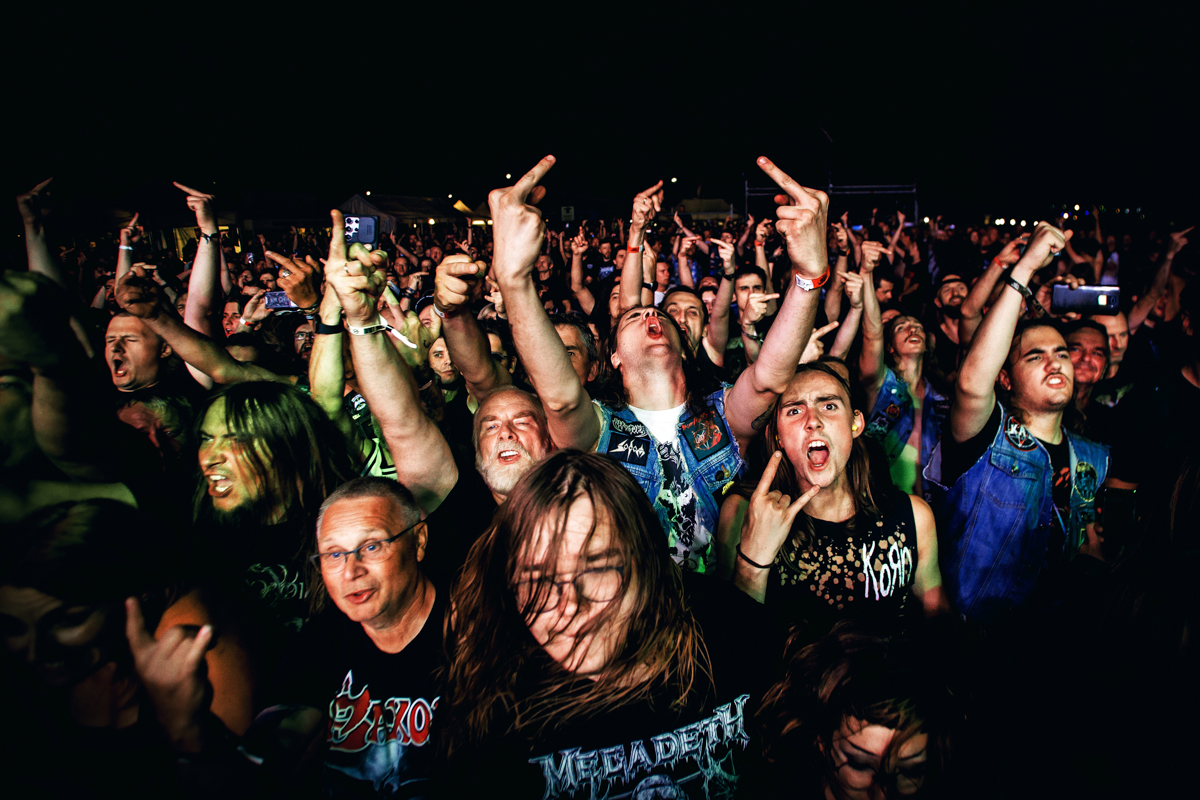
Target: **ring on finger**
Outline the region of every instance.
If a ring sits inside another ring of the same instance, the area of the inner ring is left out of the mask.
[[[291,273],[287,270],[286,269],[280,271],[279,276],[283,278],[289,277]]]
[[[349,276],[350,274],[349,266],[348,265],[344,265],[344,269],[345,275]]]

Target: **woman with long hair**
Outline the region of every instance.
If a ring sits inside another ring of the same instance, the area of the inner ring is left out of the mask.
[[[874,481],[862,435],[865,422],[861,411],[853,407],[848,382],[825,362],[802,364],[769,418],[762,439],[768,454],[760,481],[748,499],[732,494],[726,501],[718,534],[721,575],[731,575],[737,585],[750,595],[778,607],[788,624],[810,623],[819,634],[843,617],[864,615],[898,622],[906,613],[910,595],[917,596],[927,616],[944,610],[933,514],[925,501]]]
[[[523,477],[498,511],[492,527],[476,543],[451,594],[447,641],[452,660],[439,713],[439,739],[448,757],[445,791],[451,796],[475,796],[472,791],[518,797],[555,797],[607,792],[672,791],[655,797],[714,796],[734,789],[748,739],[744,715],[757,704],[779,650],[758,607],[743,595],[705,576],[685,576],[662,549],[662,533],[652,506],[629,474],[609,458],[575,451],[559,451]]]
[[[844,620],[820,640],[802,647],[799,636],[789,639],[785,675],[768,693],[754,720],[761,728],[766,765],[765,784],[755,790],[768,796],[821,797],[829,800],[929,796],[941,789],[950,763],[951,745],[963,719],[959,703],[944,671],[945,660],[938,657],[939,649],[923,641],[887,637]]]

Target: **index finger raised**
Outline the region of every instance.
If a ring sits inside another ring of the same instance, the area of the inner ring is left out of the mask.
[[[763,171],[767,173],[778,186],[785,191],[792,200],[799,201],[804,198],[804,188],[790,176],[775,165],[769,158],[762,156],[758,160],[758,164]]]
[[[815,330],[813,335],[817,338],[821,338],[828,333],[839,327],[841,321],[835,320],[822,327]]]
[[[783,454],[782,450],[776,450],[768,461],[761,478],[754,491],[754,496],[764,496],[771,491],[771,485],[774,479],[779,466],[782,460]]]
[[[513,189],[522,201],[529,195],[548,171],[552,168],[556,161],[554,155],[548,155],[543,158],[514,184]]]
[[[183,191],[192,196],[199,197],[208,197],[209,195],[184,185],[173,180],[173,185]]]

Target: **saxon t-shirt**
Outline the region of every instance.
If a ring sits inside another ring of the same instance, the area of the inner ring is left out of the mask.
[[[739,781],[757,765],[758,748],[753,740],[752,716],[768,686],[777,678],[783,643],[767,609],[726,583],[711,576],[684,573],[685,589],[712,661],[713,681],[710,691],[706,680],[685,709],[672,709],[665,700],[636,703],[568,725],[556,726],[535,741],[502,731],[482,747],[458,757],[444,769],[444,797],[497,797],[542,800],[561,798],[652,798],[707,799],[736,797]]]
[[[325,797],[366,797],[425,798],[435,745],[433,727],[441,691],[436,676],[443,659],[442,637],[446,592],[436,589],[435,603],[420,632],[399,654],[381,652],[358,623],[353,622],[333,606],[307,624],[267,694],[273,706],[299,706],[317,709],[326,714],[320,782]]]

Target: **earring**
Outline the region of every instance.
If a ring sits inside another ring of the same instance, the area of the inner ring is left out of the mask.
[[[858,430],[858,426],[855,422],[852,426],[852,432],[856,432]]]

